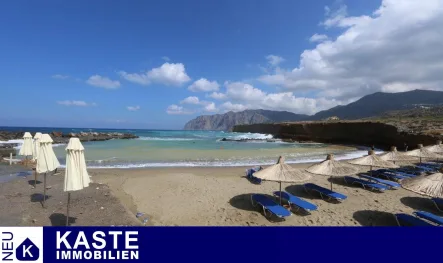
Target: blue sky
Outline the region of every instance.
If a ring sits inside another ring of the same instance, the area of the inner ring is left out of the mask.
[[[185,122],[198,115],[220,113],[251,108],[264,108],[310,114],[323,109],[352,101],[372,91],[400,91],[408,89],[401,80],[384,82],[384,78],[374,83],[359,75],[349,82],[327,87],[329,80],[310,71],[312,61],[332,61],[327,50],[335,50],[334,59],[338,58],[338,38],[353,29],[362,35],[376,31],[375,20],[386,17],[386,13],[374,15],[383,2],[362,0],[352,1],[235,0],[143,1],[27,1],[3,1],[0,5],[0,23],[2,38],[0,42],[0,112],[0,126],[40,126],[181,129]],[[386,0],[387,10],[397,10],[393,0]],[[364,15],[375,25],[368,29]],[[379,50],[369,48],[368,55]],[[339,86],[356,88],[338,90]],[[191,88],[194,82],[205,78]],[[310,38],[316,33],[319,38]],[[284,99],[289,105],[279,102]],[[312,50],[303,56],[305,50]],[[321,51],[317,57],[316,49]],[[365,92],[354,92],[361,89]]]

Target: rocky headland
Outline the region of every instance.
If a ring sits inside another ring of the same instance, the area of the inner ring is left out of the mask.
[[[418,144],[431,145],[443,138],[443,122],[419,120],[413,121],[384,122],[370,121],[335,121],[331,122],[319,121],[300,122],[241,125],[234,126],[233,132],[245,132],[271,134],[276,138],[286,141],[311,141],[323,143],[344,144],[348,144],[366,146],[373,146],[383,149],[388,149],[392,146],[397,146],[398,149],[403,149],[406,143],[409,149],[414,149]]]
[[[54,144],[68,144],[70,137],[75,137],[79,138],[81,142],[98,141],[104,141],[114,139],[132,139],[139,138],[135,134],[125,133],[112,132],[108,133],[96,132],[89,132],[69,133],[65,133],[56,131],[52,131],[50,135],[54,142]],[[21,139],[23,138],[24,132],[0,131],[0,141],[5,141]],[[14,147],[18,144],[0,144],[0,156],[8,156],[11,152],[15,156],[15,151]],[[36,133],[31,133],[33,137]]]

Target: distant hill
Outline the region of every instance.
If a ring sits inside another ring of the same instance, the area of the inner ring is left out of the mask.
[[[346,120],[361,119],[373,117],[386,116],[386,114],[395,115],[394,111],[405,111],[415,109],[423,109],[443,106],[443,92],[437,91],[416,90],[412,91],[395,93],[387,93],[379,92],[365,96],[358,100],[347,105],[339,106],[334,107],[328,110],[321,111],[316,114],[311,116],[282,111],[256,110],[247,110],[240,112],[230,112],[223,114],[200,116],[188,122],[183,129],[187,130],[231,130],[234,125],[246,124],[269,123],[288,121],[323,120],[335,116],[341,119]],[[432,114],[434,116],[439,114],[440,110],[434,110]],[[418,114],[416,110],[408,113],[409,115]]]
[[[245,124],[268,123],[288,121],[300,121],[306,119],[309,115],[295,114],[290,112],[284,111],[256,110],[247,110],[239,112],[233,112],[231,111],[224,114],[208,115],[203,115],[191,120],[185,124],[184,130],[220,130],[227,131],[231,130],[236,125]]]
[[[379,92],[365,96],[358,100],[347,105],[334,107],[328,110],[321,111],[308,118],[311,120],[322,120],[335,115],[341,119],[358,119],[382,115],[386,112],[391,111],[405,110],[415,108],[420,106],[439,105],[443,105],[443,92],[438,91],[418,90],[395,93],[385,93]]]

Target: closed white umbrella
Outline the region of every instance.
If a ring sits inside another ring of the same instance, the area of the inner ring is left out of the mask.
[[[84,152],[84,148],[78,138],[71,138],[67,147],[66,148],[67,153],[66,160],[66,165],[64,183],[64,191],[68,192],[67,213],[66,221],[66,225],[69,225],[69,213],[70,197],[71,191],[77,191],[89,186],[90,180],[89,176],[87,172],[85,159]]]
[[[37,173],[44,173],[44,195],[43,206],[44,206],[46,198],[46,176],[48,172],[51,172],[55,170],[60,164],[56,157],[54,152],[52,148],[52,143],[53,141],[51,137],[47,134],[42,134],[40,141],[40,150],[38,156],[36,170]]]
[[[33,159],[37,161],[38,159],[38,155],[40,151],[40,140],[42,136],[42,134],[41,132],[37,132],[34,136],[33,151]],[[35,170],[34,175],[34,187],[35,189],[37,178],[37,173]]]
[[[25,132],[24,137],[23,135],[24,142],[19,151],[19,155],[25,156],[27,159],[27,156],[32,156],[33,154],[33,145],[32,136],[29,132]]]
[[[33,159],[36,160],[38,159],[38,155],[40,150],[40,141],[42,134],[43,133],[37,132],[34,136],[34,141],[33,145],[34,149],[33,154]]]

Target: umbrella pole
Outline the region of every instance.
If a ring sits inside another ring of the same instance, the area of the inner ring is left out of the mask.
[[[282,194],[281,191],[281,180],[280,183],[280,193],[279,191],[280,197],[280,204],[281,206],[282,202],[281,199],[282,201],[281,194]]]
[[[36,184],[37,178],[37,172],[35,169],[34,174],[34,188],[36,188],[36,186],[37,182]]]
[[[69,226],[69,214],[70,198],[70,192],[68,192],[68,195],[67,208],[66,224],[66,226]]]
[[[332,176],[329,177],[329,178],[331,190],[332,192],[333,189]]]
[[[372,178],[372,164],[370,167],[370,175]]]
[[[47,178],[46,174],[48,173],[45,173],[44,176],[44,191],[43,202],[43,206],[45,209],[46,194],[46,176]]]

